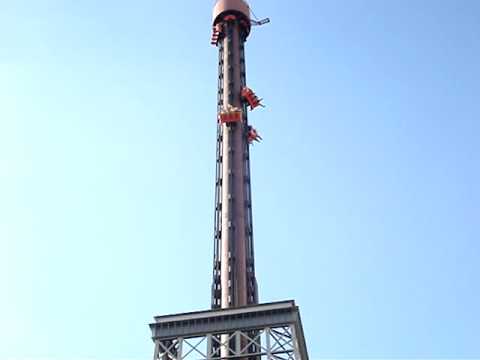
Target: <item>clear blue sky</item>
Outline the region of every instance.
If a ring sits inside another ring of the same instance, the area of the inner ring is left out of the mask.
[[[311,358],[480,358],[480,159],[480,2],[471,0],[368,0],[288,1],[258,0],[251,5],[258,16],[271,16],[272,24],[255,30],[247,43],[248,81],[269,107],[255,111],[250,118],[265,140],[252,149],[252,162],[257,271],[262,302],[294,298],[301,307]],[[213,218],[217,50],[209,46],[211,1],[107,0],[0,0],[0,359],[111,360],[152,358],[148,324],[154,315],[208,308],[210,303]]]

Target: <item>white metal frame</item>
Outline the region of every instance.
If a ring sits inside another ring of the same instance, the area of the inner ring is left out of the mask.
[[[252,357],[259,357],[270,360],[301,360],[293,326],[280,326],[278,327],[268,327],[260,330],[252,331],[246,331],[238,330],[230,334],[213,334],[211,333],[193,337],[178,337],[174,339],[164,340],[155,340],[155,347],[154,360],[209,360],[232,359]]]
[[[256,305],[240,308],[221,309],[192,313],[155,317],[156,322],[150,325],[155,345],[154,360],[221,360],[225,359],[266,360],[308,360],[308,356],[300,318],[298,308],[293,301]]]

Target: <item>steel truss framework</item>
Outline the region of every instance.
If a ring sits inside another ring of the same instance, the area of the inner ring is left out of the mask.
[[[155,323],[150,325],[155,345],[154,360],[189,360],[252,359],[283,360],[308,360],[307,352],[298,308],[292,300],[284,302],[264,304],[232,309],[215,310],[184,314],[155,317]]]

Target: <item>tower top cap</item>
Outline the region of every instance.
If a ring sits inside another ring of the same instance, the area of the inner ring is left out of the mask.
[[[250,21],[250,9],[248,4],[243,0],[218,0],[215,5],[213,11],[213,24],[216,24],[219,17],[224,14],[230,12],[235,13],[239,13],[246,17],[247,20]]]

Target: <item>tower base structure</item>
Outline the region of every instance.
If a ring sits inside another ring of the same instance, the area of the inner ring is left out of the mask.
[[[278,360],[309,360],[299,310],[294,301],[283,301],[236,308],[220,309],[162,316],[155,317],[155,322],[150,325],[152,333],[152,339],[155,345],[154,354],[154,360],[212,360],[235,359]]]

